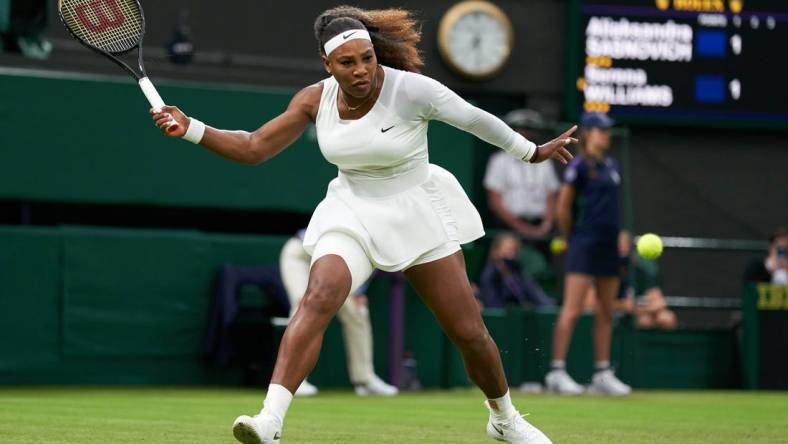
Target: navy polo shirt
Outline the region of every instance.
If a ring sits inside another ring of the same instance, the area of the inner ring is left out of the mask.
[[[601,241],[616,240],[620,229],[619,212],[619,188],[622,181],[615,161],[609,158],[598,161],[582,156],[577,156],[569,164],[564,173],[564,182],[573,186],[576,192],[574,201],[572,205],[572,227],[571,238],[580,237],[588,239]]]

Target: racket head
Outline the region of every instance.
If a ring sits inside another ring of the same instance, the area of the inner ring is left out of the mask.
[[[58,12],[61,20],[66,28],[76,39],[89,48],[102,53],[113,55],[120,55],[125,54],[141,46],[145,31],[145,22],[143,10],[138,0],[58,0]]]

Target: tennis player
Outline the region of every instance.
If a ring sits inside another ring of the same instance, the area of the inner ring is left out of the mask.
[[[403,271],[448,336],[460,350],[470,377],[485,393],[490,414],[486,432],[491,438],[512,443],[542,444],[551,442],[543,433],[523,419],[512,404],[498,349],[486,329],[466,274],[460,245],[484,236],[480,216],[453,175],[428,161],[427,131],[430,120],[443,121],[499,147],[525,162],[541,162],[553,157],[565,163],[572,158],[565,145],[575,143],[573,127],[558,138],[538,147],[489,113],[472,106],[442,84],[417,73],[423,63],[416,46],[421,36],[410,12],[402,9],[376,10],[340,7],[325,11],[316,19],[314,29],[328,78],[298,91],[285,112],[252,133],[214,129],[170,106],[152,116],[164,135],[181,136],[233,161],[252,164],[265,162],[297,139],[312,121],[316,124],[319,146],[326,159],[338,167],[339,176],[330,182],[325,199],[316,208],[305,235],[304,247],[312,258],[308,289],[282,340],[273,376],[261,412],[253,417],[240,416],[234,424],[234,436],[245,444],[278,443],[287,409],[298,386],[316,363],[326,326],[350,293],[365,281],[375,268],[387,271]],[[178,131],[167,132],[166,125],[172,117],[181,125]]]

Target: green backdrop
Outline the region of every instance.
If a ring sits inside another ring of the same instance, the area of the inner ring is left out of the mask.
[[[242,265],[276,264],[286,237],[211,235],[187,231],[130,230],[72,227],[47,229],[0,227],[0,338],[0,383],[198,383],[237,381],[239,374],[203,364],[201,348],[208,318],[214,279],[219,266],[226,262]]]
[[[0,155],[0,199],[12,199],[65,202],[143,204],[242,209],[277,209],[310,213],[325,193],[326,185],[336,174],[336,168],[324,160],[317,145],[313,127],[288,149],[267,163],[257,166],[234,164],[189,143],[164,137],[155,128],[147,113],[148,105],[138,87],[127,79],[26,72],[22,75],[0,74],[0,117],[3,145]],[[164,99],[213,126],[230,129],[253,130],[285,109],[293,93],[289,91],[226,86],[220,87],[159,81],[158,86]],[[436,121],[429,131],[431,160],[453,172],[470,195],[474,195],[473,170],[474,137]]]

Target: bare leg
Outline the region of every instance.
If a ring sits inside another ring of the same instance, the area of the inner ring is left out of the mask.
[[[610,360],[610,355],[612,331],[612,321],[615,304],[620,282],[619,277],[598,277],[595,284],[596,288],[597,298],[593,337],[594,341],[594,358],[597,363]]]
[[[554,360],[565,361],[574,327],[577,320],[582,313],[586,294],[591,286],[593,278],[589,275],[574,273],[567,273],[565,280],[565,288],[563,304],[554,330],[552,355]]]
[[[524,420],[514,407],[512,403],[498,348],[490,336],[482,320],[479,304],[475,300],[472,289],[467,277],[463,253],[459,252],[439,260],[415,266],[404,272],[427,306],[431,309],[445,333],[460,350],[469,376],[480,388],[488,398],[486,404],[490,411],[490,419],[487,425],[487,436],[500,441],[515,442],[550,443],[549,439],[540,431]]]
[[[326,255],[317,260],[312,267],[306,292],[299,306],[289,324],[282,339],[271,383],[281,385],[293,393],[314,367],[317,361],[322,343],[324,333],[330,321],[347,298],[351,287],[351,274],[344,260],[337,255]]]
[[[508,392],[508,386],[497,346],[490,336],[483,322],[478,304],[475,299],[467,276],[462,252],[458,252],[450,256],[436,261],[415,266],[405,271],[407,277],[422,299],[435,316],[445,333],[460,350],[469,376],[481,389],[489,399],[500,398]]]
[[[350,270],[344,259],[334,253],[323,256],[317,254],[318,258],[312,266],[305,294],[290,321],[280,345],[279,353],[270,385],[260,414],[253,417],[243,415],[237,418],[233,425],[233,433],[236,439],[244,443],[279,442],[285,415],[295,392],[317,361],[326,327],[339,308],[345,301],[351,289],[353,281]]]

